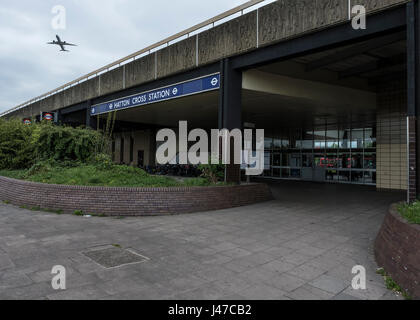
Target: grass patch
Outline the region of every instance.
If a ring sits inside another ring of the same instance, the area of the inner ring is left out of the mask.
[[[73,214],[77,216],[83,216],[84,214],[82,210],[75,210]]]
[[[420,224],[420,201],[418,200],[410,204],[400,204],[397,209],[398,209],[399,214],[409,222],[409,223],[414,224]]]
[[[388,290],[390,290],[403,296],[406,300],[410,300],[412,299],[410,295],[404,290],[392,279],[390,275],[389,276],[383,268],[379,268],[376,273],[381,275],[383,278],[385,282],[385,284]]]
[[[45,165],[39,165],[27,170],[0,170],[0,175],[12,178],[25,180],[35,182],[51,184],[69,185],[92,186],[125,187],[174,187],[187,186],[189,187],[214,185],[208,179],[202,178],[191,178],[179,181],[171,177],[157,176],[147,174],[144,170],[124,165],[113,165],[106,167],[89,164],[81,164],[77,166],[68,166],[43,164]],[[224,185],[224,183],[220,183],[216,185]]]
[[[6,200],[1,201],[5,204],[10,204],[10,201]]]
[[[63,213],[63,210],[59,209],[55,210],[57,209],[42,209],[42,207],[40,211],[42,211],[50,213],[54,213],[60,215]]]
[[[3,176],[16,179],[23,179],[25,174],[27,170],[0,170],[0,176]]]
[[[105,216],[107,215],[103,214],[90,213],[89,215],[93,217],[107,217]]]
[[[43,208],[39,206],[27,207],[29,206],[23,205],[19,208],[30,210],[33,211],[45,212],[50,213],[54,213],[60,215],[63,213],[63,210],[59,209],[55,209]]]

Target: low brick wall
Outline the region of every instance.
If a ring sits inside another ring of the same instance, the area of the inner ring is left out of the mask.
[[[416,299],[420,299],[420,225],[414,225],[407,222],[399,215],[396,209],[396,205],[392,205],[387,215],[375,242],[375,255],[378,265],[384,268],[390,275],[396,283],[398,283],[402,288],[407,290],[412,297]]]
[[[76,210],[81,210],[85,213],[122,216],[153,215],[188,213],[223,209],[248,205],[273,199],[270,188],[265,184],[250,184],[234,186],[196,187],[154,188],[95,187],[56,185],[36,183],[8,178],[0,176],[0,200],[7,201],[15,205],[38,206],[45,209],[62,210],[66,213],[72,213]]]

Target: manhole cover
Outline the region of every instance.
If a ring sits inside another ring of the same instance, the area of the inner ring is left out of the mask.
[[[122,249],[122,248],[110,245],[111,246],[103,246],[89,249],[86,251],[82,252],[83,254],[102,266],[106,268],[112,268],[130,264],[141,263],[150,259],[141,255],[137,253],[131,249]]]

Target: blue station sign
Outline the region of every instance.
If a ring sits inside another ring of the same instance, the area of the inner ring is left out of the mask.
[[[149,104],[182,97],[205,92],[215,90],[220,88],[220,73],[215,74],[195,79],[165,87],[141,93],[92,106],[91,109],[91,115],[97,115],[114,111],[136,107]]]

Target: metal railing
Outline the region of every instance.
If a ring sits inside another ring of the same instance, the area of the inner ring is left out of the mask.
[[[108,71],[114,67],[118,66],[118,67],[125,63],[136,60],[140,55],[145,56],[152,53],[153,50],[162,46],[165,45],[169,46],[170,42],[174,41],[186,36],[189,38],[192,33],[210,25],[214,27],[216,23],[233,15],[239,13],[243,14],[245,10],[267,0],[252,0],[233,8],[216,16],[173,35],[167,38],[149,46],[125,57],[89,73],[48,92],[34,98],[2,113],[0,113],[0,117],[4,116],[50,96],[87,80],[93,76],[97,76],[102,73]]]

